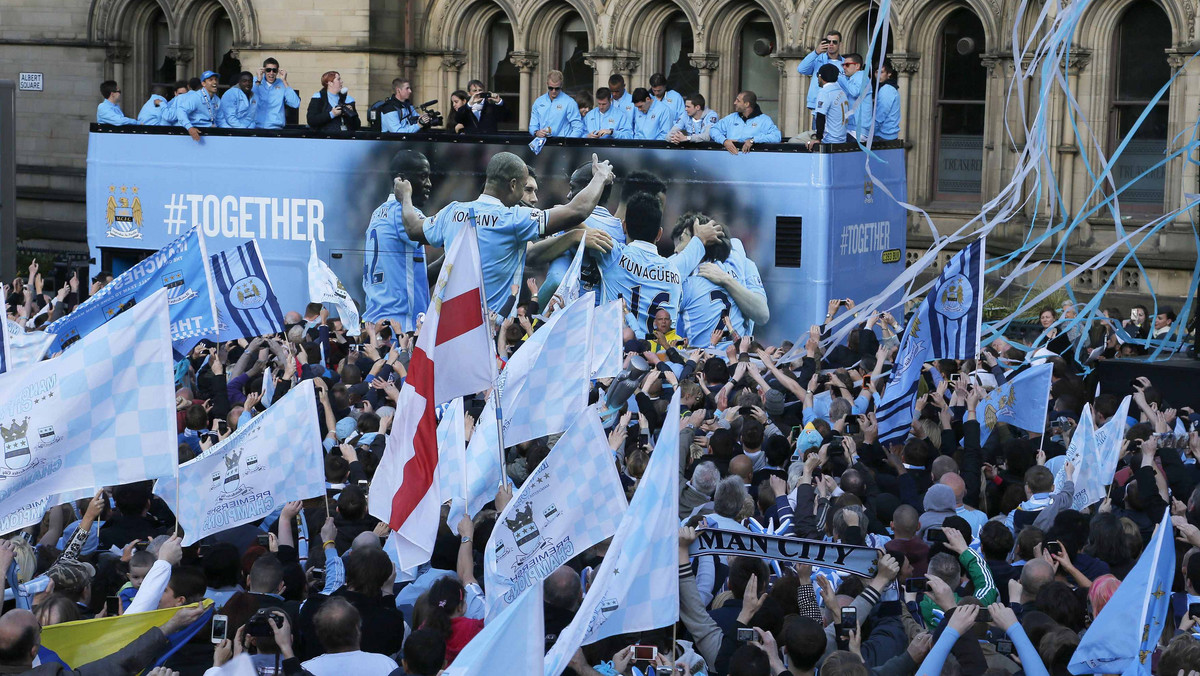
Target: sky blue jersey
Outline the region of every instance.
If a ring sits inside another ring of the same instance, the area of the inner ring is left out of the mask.
[[[473,202],[453,202],[425,221],[423,232],[430,245],[447,248],[473,215],[476,224],[485,290],[489,309],[498,312],[514,294],[513,285],[519,290],[523,280],[526,243],[544,235],[547,223],[546,211],[522,206],[505,207],[496,197],[482,194]]]
[[[842,143],[846,141],[847,121],[849,106],[845,91],[835,82],[824,85],[818,94],[815,112],[825,116],[824,132],[821,142],[826,143]]]
[[[532,104],[529,125],[529,133],[533,134],[540,129],[550,127],[550,136],[569,137],[581,137],[583,133],[583,123],[577,102],[565,93],[560,93],[552,100],[547,93],[538,97]]]
[[[125,116],[121,108],[115,104],[105,99],[100,102],[97,108],[97,123],[121,126],[138,124],[136,119]]]
[[[689,345],[696,347],[710,347],[713,329],[724,328],[723,317],[728,316],[735,330],[741,335],[749,335],[750,323],[724,288],[693,272],[684,279],[680,312],[680,324],[676,329],[677,333],[688,340]],[[735,239],[733,249],[726,260],[714,263],[751,291],[765,297],[765,291],[756,265],[745,254],[740,242]]]
[[[698,238],[693,238],[683,251],[665,259],[660,255],[655,244],[637,240],[624,244],[617,243],[609,253],[601,255],[598,262],[602,278],[602,296],[605,302],[621,298],[625,299],[627,309],[626,322],[638,337],[653,333],[653,318],[659,309],[668,310],[673,328],[677,324],[683,277],[693,271],[703,257],[705,248]]]
[[[169,106],[169,102],[162,95],[154,94],[148,99],[139,112],[137,120],[137,124],[142,125],[153,126],[165,124],[170,124],[163,121],[163,111]]]
[[[229,128],[253,128],[257,111],[257,101],[252,94],[247,94],[238,87],[231,87],[221,98],[221,105],[219,113],[219,126]]]
[[[268,83],[264,77],[261,81],[257,81],[253,88],[254,95],[258,102],[255,113],[255,128],[281,129],[285,123],[285,106],[299,109],[300,103],[299,94],[293,89],[283,83],[282,79],[276,78],[275,83]]]
[[[402,216],[402,204],[391,195],[372,214],[366,233],[363,285],[366,302],[363,321],[377,322],[387,319],[397,320],[406,332],[416,330],[417,315],[426,311],[430,301],[424,247],[412,241],[404,231]]]
[[[651,97],[652,103],[647,113],[643,113],[635,107],[633,111],[631,120],[633,129],[633,134],[632,138],[644,140],[664,140],[675,119],[669,106]]]
[[[219,98],[212,96],[203,88],[177,97],[178,101],[175,105],[174,111],[177,123],[187,129],[198,127],[204,128],[217,126],[221,102]]]

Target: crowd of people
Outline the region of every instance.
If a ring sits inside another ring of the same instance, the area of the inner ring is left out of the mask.
[[[732,153],[747,152],[754,143],[777,143],[783,141],[779,126],[760,108],[755,91],[740,91],[732,103],[732,112],[723,117],[710,108],[702,93],[670,90],[664,73],[652,73],[646,86],[627,91],[625,77],[615,72],[593,95],[586,90],[572,96],[563,91],[564,73],[553,69],[547,77],[546,91],[531,104],[528,131],[534,137],[602,138],[668,141],[674,144],[716,142]],[[114,125],[180,126],[198,140],[204,128],[279,129],[285,125],[286,108],[300,109],[300,93],[290,85],[276,58],[267,58],[257,74],[241,71],[235,84],[219,95],[219,73],[207,70],[198,78],[174,83],[173,88],[157,84],[135,119],[125,116],[120,106],[121,92],[117,81],[103,81],[96,122]],[[806,103],[810,113],[809,128],[791,140],[798,143],[843,143],[850,139],[896,140],[899,133],[900,109],[895,67],[885,58],[875,73],[864,72],[864,57],[858,53],[840,54],[841,33],[831,30],[798,67],[801,74],[811,77]],[[336,70],[323,73],[318,90],[310,97],[302,124],[320,132],[352,132],[369,127],[386,133],[414,133],[436,129],[458,134],[492,134],[517,114],[499,93],[488,91],[482,80],[470,80],[465,91],[456,89],[450,97],[451,110],[444,115],[426,104],[414,104],[411,80],[402,77],[392,81],[392,95],[362,111]]]
[[[497,317],[495,336],[499,367],[540,329],[552,295],[520,267],[522,257],[554,261],[583,245],[602,299],[627,299],[623,373],[592,384],[592,400],[607,402],[608,441],[628,496],[638,491],[657,437],[670,426],[679,427],[679,623],[593,643],[577,651],[569,668],[578,676],[680,673],[741,676],[907,674],[1065,674],[1074,649],[1134,565],[1167,509],[1179,539],[1169,626],[1157,639],[1157,673],[1172,674],[1199,664],[1200,574],[1200,417],[1139,377],[1119,466],[1102,501],[1072,510],[1074,469],[1064,455],[1086,401],[1098,426],[1117,414],[1119,398],[1084,379],[1071,351],[1025,352],[998,338],[973,359],[927,362],[913,424],[902,444],[880,445],[876,412],[896,359],[903,323],[887,313],[859,317],[845,344],[827,345],[826,324],[857,309],[852,299],[830,301],[826,318],[792,343],[767,344],[751,334],[768,310],[755,267],[723,225],[702,214],[685,214],[670,229],[674,256],[658,254],[667,186],[652,176],[629,176],[611,213],[612,167],[595,159],[574,171],[566,204],[543,210],[524,206],[530,178],[525,162],[506,152],[493,156],[478,200],[451,204],[427,219],[420,208],[429,191],[428,164],[415,152],[395,159],[395,194],[376,214],[372,228],[408,238],[416,251],[449,244],[468,218],[478,223],[486,302]],[[60,673],[61,665],[37,666],[42,628],[82,619],[174,608],[211,600],[220,616],[169,656],[159,673],[203,674],[247,653],[259,674],[439,674],[482,629],[486,593],[480,566],[497,515],[558,440],[554,435],[505,448],[506,485],[478,515],[441,527],[429,562],[405,575],[382,544],[390,530],[366,511],[373,477],[386,445],[429,294],[403,298],[407,310],[392,307],[400,286],[428,279],[383,272],[389,294],[370,295],[360,338],[319,303],[286,314],[282,333],[217,344],[204,341],[176,365],[179,462],[189,461],[267,410],[263,392],[273,387],[275,400],[303,379],[313,381],[325,454],[326,495],[280,506],[276,515],[182,546],[172,504],[147,483],[105,487],[89,499],[51,506],[41,521],[0,541],[0,568],[19,571],[7,587],[48,579],[28,610],[10,608],[0,616],[0,673]],[[818,566],[771,566],[761,558],[689,554],[698,529],[745,530],[758,523],[789,537],[878,548],[877,572],[865,578]],[[976,417],[980,401],[1036,360],[1054,365],[1045,428],[1031,431]],[[547,649],[576,613],[608,548],[605,542],[577,554],[543,581]],[[59,285],[42,279],[35,262],[6,298],[7,320],[35,331],[83,300],[76,277]],[[203,615],[191,608],[78,673],[135,674],[156,663],[169,648],[166,636]],[[524,277],[530,292],[510,313],[511,280]],[[666,419],[667,403],[678,392],[683,417]],[[472,419],[484,408],[482,395],[465,403]],[[1183,444],[1163,441],[1181,425],[1187,433]],[[103,273],[91,282],[91,294],[113,279]],[[319,113],[345,103],[326,96]]]

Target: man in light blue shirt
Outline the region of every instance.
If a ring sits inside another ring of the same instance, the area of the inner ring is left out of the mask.
[[[253,95],[253,75],[247,71],[240,73],[237,86],[230,88],[221,98],[219,126],[227,128],[237,128],[248,129],[254,127],[257,105],[257,101]]]
[[[612,105],[617,109],[625,113],[631,118],[635,110],[631,94],[627,93],[624,77],[618,73],[613,73],[609,79],[609,89],[611,92]]]
[[[530,134],[541,139],[554,136],[576,138],[583,136],[583,124],[577,103],[569,96],[562,92],[563,74],[558,70],[551,70],[547,78],[547,92],[536,99],[532,105],[529,126]]]
[[[612,106],[611,91],[608,87],[600,87],[595,94],[596,107],[591,110],[583,118],[585,138],[614,138],[627,139],[632,137],[632,131],[628,114]]]
[[[898,138],[900,126],[901,107],[897,85],[897,73],[890,59],[885,59],[878,70],[877,77],[879,83],[877,101],[874,108],[875,136],[883,140],[894,140]]]
[[[715,241],[705,246],[704,260],[691,275],[685,276],[680,307],[680,321],[675,330],[693,347],[709,347],[714,329],[723,328],[723,320],[727,316],[739,335],[751,335],[752,325],[766,323],[770,318],[766,295],[757,266],[745,254],[744,247],[739,240],[730,238],[724,227],[717,225],[706,214],[686,213],[677,220],[672,236],[676,251],[684,251],[694,237],[695,229],[703,222],[718,228],[719,233]]]
[[[842,59],[840,55],[841,33],[835,30],[827,32],[814,51],[810,52],[797,67],[798,73],[811,77],[806,99],[807,107],[812,112],[816,107],[816,99],[820,86],[817,81],[816,75],[821,66],[828,64],[834,64],[841,73],[842,67]]]
[[[869,79],[863,68],[863,57],[855,52],[847,55],[843,59],[843,71],[839,76],[837,81],[838,85],[845,94],[847,101],[847,116],[846,127],[854,136],[858,127],[857,120],[861,117],[870,118],[869,100],[864,100],[859,104],[859,99],[869,91]]]
[[[137,124],[141,125],[154,126],[169,124],[169,122],[164,123],[163,118],[164,112],[170,108],[169,101],[165,98],[169,91],[165,85],[153,85],[151,96],[138,113]]]
[[[662,73],[655,73],[651,75],[649,82],[651,94],[660,102],[667,106],[670,113],[670,120],[677,120],[684,112],[685,97],[676,91],[667,89],[667,81],[665,77]]]
[[[278,129],[285,125],[285,106],[298,109],[300,105],[299,94],[286,83],[287,72],[281,69],[277,60],[269,57],[263,61],[263,65],[255,81],[253,91],[257,104],[255,115],[255,128]]]
[[[667,106],[658,100],[645,88],[638,88],[633,91],[632,96],[635,108],[631,122],[633,133],[632,138],[643,140],[666,140],[667,134],[674,120]]]
[[[591,182],[566,204],[545,211],[520,205],[528,178],[526,163],[513,153],[501,152],[492,156],[488,164],[483,192],[474,201],[452,202],[431,218],[423,218],[412,203],[412,185],[401,177],[394,180],[394,195],[401,202],[405,232],[412,241],[447,248],[461,230],[469,224],[476,228],[480,251],[485,293],[489,309],[499,312],[509,301],[522,282],[527,242],[562,231],[582,223],[595,209],[604,188],[612,179],[612,167],[607,161],[601,162],[593,154]]]
[[[849,107],[845,93],[838,83],[838,79],[841,75],[840,71],[831,64],[826,64],[818,71],[818,80],[822,86],[817,98],[813,135],[806,143],[810,149],[817,143],[842,143],[846,142],[847,118]]]
[[[719,117],[716,112],[706,108],[706,101],[702,95],[696,93],[686,97],[684,111],[676,120],[668,134],[667,140],[674,144],[689,142],[707,142],[711,140],[710,133],[711,127],[719,121]]]
[[[177,126],[179,123],[176,114],[176,107],[190,91],[188,82],[184,80],[179,80],[174,83],[174,96],[163,105],[160,119],[158,124],[164,126]]]
[[[712,141],[722,144],[729,153],[736,154],[749,152],[754,143],[778,143],[781,139],[781,133],[769,116],[763,113],[757,102],[757,97],[754,92],[747,90],[739,93],[733,103],[735,112],[723,118],[711,127],[710,134]]]
[[[423,127],[429,123],[430,119],[428,115],[417,111],[411,101],[412,91],[410,79],[402,78],[397,78],[392,81],[393,91],[393,97],[384,102],[379,111],[381,122],[381,131],[388,133],[413,133],[421,131]]]
[[[178,124],[184,127],[195,141],[200,142],[200,128],[216,127],[219,117],[221,100],[216,95],[217,90],[218,74],[213,71],[206,71],[200,76],[202,88],[183,96],[175,106],[175,113]]]
[[[121,126],[139,124],[136,119],[126,117],[119,105],[121,98],[121,91],[116,81],[108,80],[101,83],[100,88],[103,100],[97,107],[97,123]]]
[[[417,315],[426,312],[430,298],[424,247],[407,236],[403,223],[402,204],[391,194],[387,200],[373,212],[366,234],[363,286],[366,303],[362,317],[365,322],[377,323],[389,319],[398,322],[404,331],[416,330]],[[432,189],[430,165],[424,154],[411,150],[400,150],[392,159],[389,166],[391,175],[408,181],[412,188],[411,201],[417,214],[424,219],[423,209]]]
[[[668,259],[659,255],[656,243],[662,232],[662,203],[658,197],[644,191],[631,196],[626,204],[624,228],[629,244],[614,243],[612,250],[599,256],[598,263],[602,280],[602,295],[605,303],[623,297],[627,307],[626,324],[640,337],[653,335],[655,315],[661,310],[667,311],[672,326],[677,325],[683,278],[694,270],[704,255],[704,241],[700,238],[715,239],[715,227],[698,236],[684,250]]]

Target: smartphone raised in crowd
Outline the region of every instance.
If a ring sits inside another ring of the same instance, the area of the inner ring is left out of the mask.
[[[652,645],[633,645],[631,660],[641,662],[649,662],[653,661],[657,658],[658,650],[656,646]]]
[[[214,644],[220,644],[226,639],[227,633],[228,620],[227,615],[217,614],[212,617],[212,627],[211,642]]]
[[[114,595],[106,597],[105,604],[105,611],[106,617],[117,617],[120,613],[120,601],[119,597]]]

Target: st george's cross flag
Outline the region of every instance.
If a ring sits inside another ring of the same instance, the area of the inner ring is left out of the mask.
[[[397,412],[369,497],[369,512],[396,531],[397,554],[404,571],[427,561],[431,556],[439,521],[442,498],[438,480],[437,406],[454,398],[483,391],[494,384],[495,350],[483,312],[483,281],[475,228],[464,227],[449,248],[410,361],[407,376],[396,407]]]

